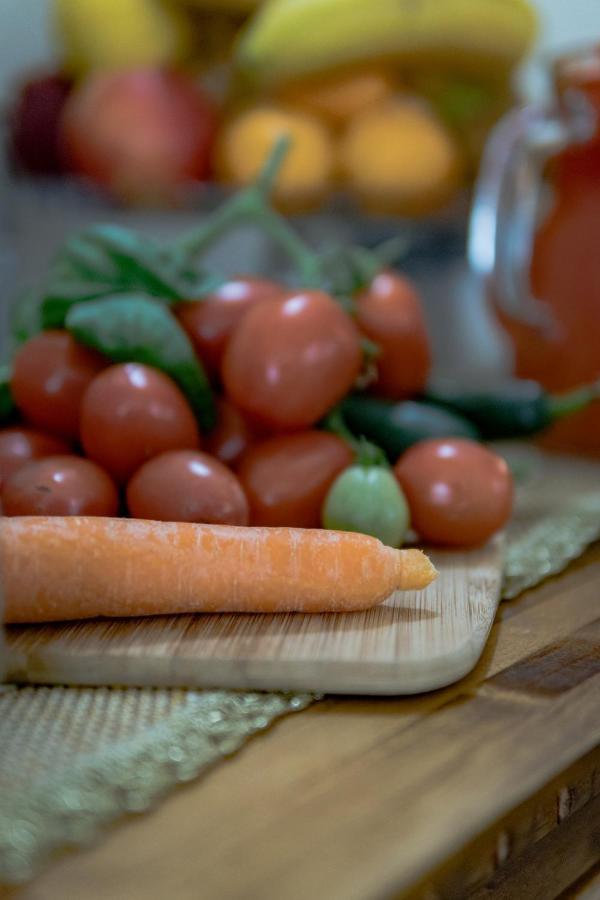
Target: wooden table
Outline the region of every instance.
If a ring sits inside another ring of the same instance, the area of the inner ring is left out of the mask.
[[[172,794],[157,811],[118,825],[95,848],[62,857],[32,883],[7,895],[22,900],[189,900],[382,900],[386,898],[514,898],[525,900],[600,896],[600,875],[592,869],[600,860],[600,548],[597,544],[562,575],[502,606],[484,657],[471,677],[448,689],[410,700],[328,699],[281,722],[196,783]]]

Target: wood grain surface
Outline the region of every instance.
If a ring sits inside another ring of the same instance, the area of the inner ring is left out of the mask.
[[[120,824],[95,848],[63,857],[32,883],[10,894],[19,900],[165,900],[255,900],[379,900],[408,897],[423,900],[465,900],[469,899],[553,900],[600,860],[600,547],[596,546],[562,575],[502,606],[481,661],[461,683],[421,697],[385,699],[331,698],[281,722],[197,782],[174,793],[155,812]]]
[[[600,897],[600,863],[587,872],[564,892],[560,896],[559,900],[598,900]]]
[[[333,693],[396,694],[427,691],[457,681],[472,669],[481,655],[495,615],[500,594],[502,541],[499,536],[482,549],[466,552],[432,552],[440,577],[426,591],[397,592],[383,604],[365,612],[321,615],[187,615],[136,619],[106,620],[37,626],[14,626],[7,629],[10,680],[39,683],[213,687],[310,691]]]

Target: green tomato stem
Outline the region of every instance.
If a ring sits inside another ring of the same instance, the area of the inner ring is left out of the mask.
[[[171,245],[172,251],[182,260],[189,260],[202,254],[212,245],[233,228],[241,224],[249,215],[251,203],[249,193],[252,188],[231,198],[221,206],[209,217],[208,221],[188,232]]]
[[[281,135],[277,140],[273,149],[266,161],[254,184],[256,191],[267,201],[274,188],[275,182],[291,146],[291,140],[289,135]]]
[[[380,270],[396,263],[407,254],[410,244],[406,236],[397,235],[386,240],[381,243],[372,251],[379,263]]]
[[[336,435],[346,442],[353,451],[355,455],[354,463],[359,466],[367,467],[376,466],[389,469],[389,463],[383,450],[375,444],[367,440],[364,436],[356,437],[350,430],[345,422],[341,408],[337,407],[328,414],[323,424],[326,430]]]
[[[310,287],[317,286],[320,280],[320,263],[318,257],[288,224],[284,217],[275,212],[270,205],[268,199],[281,166],[290,146],[289,136],[282,136],[276,143],[255,183],[225,202],[203,225],[192,230],[172,244],[173,251],[183,259],[188,260],[201,254],[234,228],[246,223],[250,223],[263,230],[291,259],[304,286]]]
[[[318,257],[288,224],[284,218],[273,210],[263,199],[257,207],[254,217],[255,224],[263,230],[288,256],[292,260],[303,287],[317,287],[321,282],[320,262]]]

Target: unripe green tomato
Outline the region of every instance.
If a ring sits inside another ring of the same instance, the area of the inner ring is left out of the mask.
[[[388,546],[398,547],[402,544],[409,526],[410,518],[409,508],[403,493],[391,471],[381,466],[368,466],[354,465],[342,472],[331,486],[322,509],[322,522],[324,527],[329,529],[358,532],[374,536]]]

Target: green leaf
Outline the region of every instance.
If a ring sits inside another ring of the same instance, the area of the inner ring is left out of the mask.
[[[33,288],[18,296],[12,307],[10,320],[11,332],[15,342],[20,345],[42,330],[42,320],[41,315],[42,295],[39,289]]]
[[[163,249],[148,238],[143,238],[128,229],[111,225],[100,225],[94,227],[81,237],[97,249],[102,250],[109,258],[116,272],[116,280],[128,289],[137,288],[153,296],[172,301],[192,299],[197,299],[222,284],[222,278],[195,267],[181,257],[177,251],[167,245]]]
[[[10,386],[11,371],[9,365],[0,365],[0,422],[3,423],[11,417],[15,410],[15,406]]]
[[[138,294],[128,294],[103,298],[73,305],[66,316],[66,327],[79,342],[98,350],[116,362],[134,361],[152,366],[163,371],[179,384],[197,415],[203,429],[208,431],[215,423],[214,401],[206,375],[186,334],[170,311],[157,300]]]
[[[44,329],[64,327],[65,319],[70,308],[75,304],[127,291],[127,286],[110,280],[102,281],[78,275],[73,272],[69,273],[68,268],[63,262],[55,266],[51,273],[41,305],[41,327]]]
[[[75,304],[117,294],[140,291],[168,303],[198,299],[213,291],[223,283],[221,278],[179,261],[176,253],[171,249],[162,251],[151,240],[140,237],[128,229],[112,225],[101,225],[93,227],[69,240],[51,268],[42,303],[41,321],[44,328],[63,327],[69,310]]]
[[[99,225],[91,228],[78,237],[79,253],[81,253],[81,244],[86,245],[86,252],[96,252],[103,265],[96,269],[96,274],[103,274],[112,269],[116,281],[126,285],[130,288],[142,289],[153,296],[169,299],[181,299],[183,295],[182,290],[182,274],[173,263],[169,253],[162,250],[148,238],[143,238],[128,229],[113,225]]]

